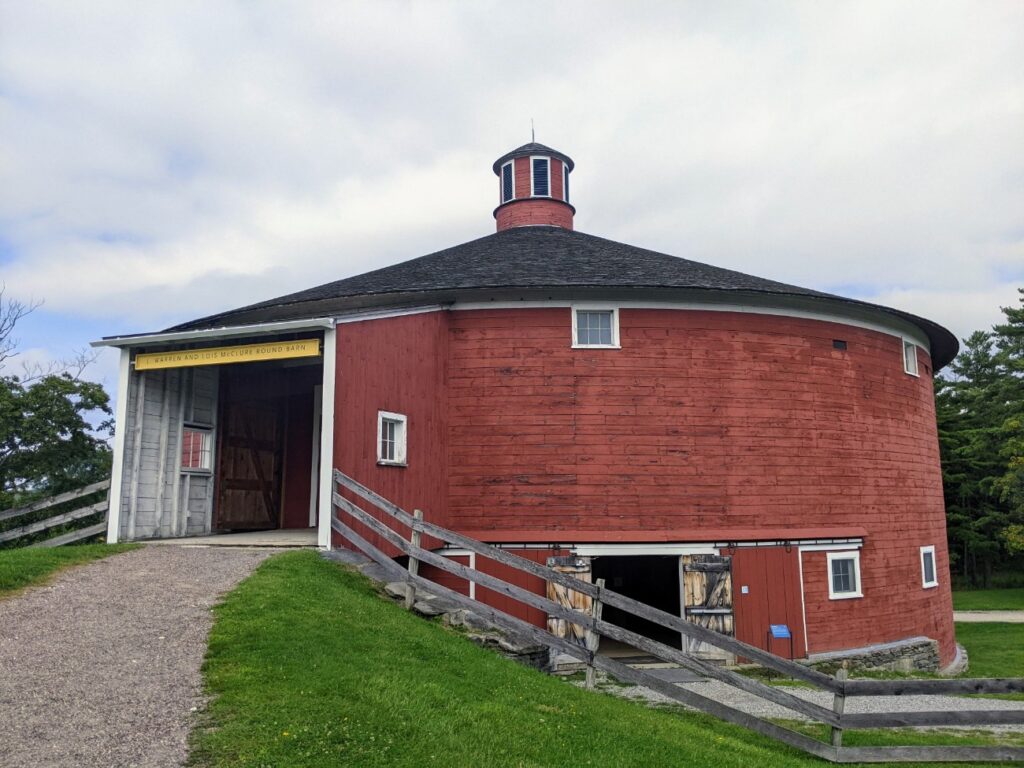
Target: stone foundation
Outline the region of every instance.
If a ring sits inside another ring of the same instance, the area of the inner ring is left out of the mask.
[[[921,636],[892,642],[839,651],[815,654],[811,654],[807,659],[808,664],[825,672],[832,673],[845,662],[852,669],[906,672],[921,671],[936,672],[940,671],[940,662],[938,642],[929,638]]]

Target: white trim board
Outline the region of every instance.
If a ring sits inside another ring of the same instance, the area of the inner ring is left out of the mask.
[[[696,544],[649,543],[651,544],[584,544],[571,546],[570,550],[574,556],[631,556],[654,555],[695,555],[702,554],[719,555],[719,549],[710,545]]]
[[[835,552],[860,550],[863,546],[863,541],[843,543],[829,543],[800,545],[800,552],[816,552],[820,551]]]
[[[108,493],[108,520],[106,541],[110,544],[117,543],[119,538],[119,524],[122,499],[122,486],[124,463],[124,453],[126,438],[128,393],[131,371],[129,349],[121,349],[120,353],[115,432],[112,460],[111,484]]]
[[[226,338],[273,334],[297,330],[328,329],[335,327],[332,318],[314,318],[309,319],[285,321],[237,326],[229,326],[191,331],[170,332],[108,338],[90,342],[92,347],[127,347],[180,342],[210,340]]]
[[[318,546],[327,550],[331,550],[331,520],[333,507],[334,431],[336,372],[337,331],[332,327],[324,331],[320,450]]]

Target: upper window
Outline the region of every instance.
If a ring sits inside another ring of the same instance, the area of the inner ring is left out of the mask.
[[[212,467],[212,431],[209,429],[185,426],[182,433],[181,471],[210,471]]]
[[[574,309],[573,316],[573,347],[608,347],[615,348],[619,347],[618,311],[614,309]]]
[[[827,554],[830,599],[862,598],[859,563],[859,552],[836,552]]]
[[[903,343],[904,368],[906,373],[914,376],[918,376],[917,346],[911,341],[904,340]]]
[[[563,199],[567,204],[569,201],[569,169],[567,164],[563,162],[563,171],[562,175],[563,183]]]
[[[502,195],[501,202],[504,203],[514,199],[514,179],[513,162],[509,161],[502,166],[501,171]]]
[[[930,588],[938,586],[935,556],[935,546],[920,547],[920,552],[922,575],[922,583],[924,588]]]
[[[407,449],[407,419],[405,415],[387,412],[379,411],[377,437],[378,464],[400,466],[406,466]]]
[[[550,197],[550,166],[548,158],[535,157],[531,158],[532,184],[532,195],[537,196]]]

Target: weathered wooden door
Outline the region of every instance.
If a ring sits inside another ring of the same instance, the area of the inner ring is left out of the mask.
[[[225,401],[222,412],[217,503],[215,513],[215,528],[221,530],[232,529],[272,529],[280,526],[283,446],[283,411],[277,399]]]
[[[682,572],[684,617],[691,622],[728,636],[734,636],[734,623],[732,590],[731,557],[716,555],[690,555],[679,558]],[[683,649],[689,654],[731,660],[733,654],[692,638],[684,637]]]
[[[548,581],[547,586],[547,595],[548,599],[561,605],[590,615],[593,608],[593,602],[590,596],[564,586]],[[546,565],[556,571],[569,574],[584,582],[591,582],[591,562],[589,557],[568,557],[549,557]],[[558,637],[564,638],[579,645],[586,647],[587,632],[585,628],[561,618],[549,616],[547,620],[548,631]]]

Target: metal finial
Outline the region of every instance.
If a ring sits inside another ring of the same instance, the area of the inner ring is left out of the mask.
[[[535,119],[531,118],[531,142],[535,144],[535,137],[534,120]]]

